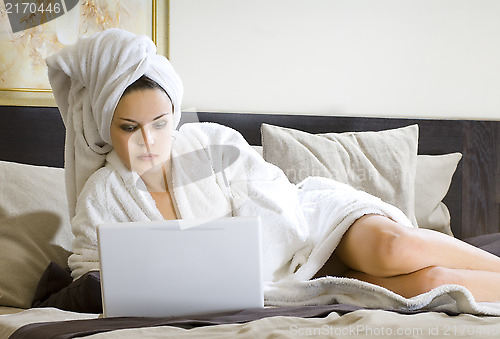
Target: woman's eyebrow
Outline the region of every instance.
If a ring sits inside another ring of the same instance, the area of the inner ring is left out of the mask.
[[[134,123],[138,123],[134,120],[125,118],[120,118],[120,120],[128,121]]]
[[[124,118],[119,118],[122,120],[127,121],[138,124],[138,122],[132,119]],[[152,120],[153,121],[157,120],[161,118],[166,115],[167,115],[167,113],[163,113],[159,115]]]
[[[167,115],[167,113],[163,113],[159,115],[153,119],[153,121],[157,120],[161,118],[166,115]]]

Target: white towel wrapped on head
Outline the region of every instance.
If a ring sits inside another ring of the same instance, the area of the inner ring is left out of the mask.
[[[174,123],[176,127],[180,119],[183,90],[182,82],[166,57],[156,54],[156,47],[150,38],[118,29],[110,29],[87,38],[80,39],[75,45],[69,46],[46,59],[49,79],[58,106],[66,128],[65,170],[70,216],[73,217],[77,198],[88,179],[93,173],[104,165],[106,155],[111,149],[110,127],[115,109],[125,89],[143,75],[157,82],[168,93],[174,108]]]

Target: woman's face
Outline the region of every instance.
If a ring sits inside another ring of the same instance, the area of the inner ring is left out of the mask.
[[[126,167],[136,172],[140,175],[151,169],[161,167],[169,159],[171,150],[171,141],[173,130],[173,121],[172,104],[168,96],[161,89],[141,89],[125,94],[120,100],[115,110],[110,129],[111,138],[114,149]]]

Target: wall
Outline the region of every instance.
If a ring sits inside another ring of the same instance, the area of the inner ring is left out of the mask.
[[[459,118],[500,120],[500,1],[496,0],[182,0],[170,0],[170,58],[183,79],[185,86],[184,108],[193,108],[197,110],[340,115]]]

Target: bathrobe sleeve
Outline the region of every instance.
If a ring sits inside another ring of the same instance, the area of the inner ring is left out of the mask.
[[[99,260],[97,238],[97,226],[103,223],[158,220],[162,220],[162,216],[156,207],[149,193],[140,190],[133,174],[125,170],[115,154],[111,153],[107,158],[112,161],[97,171],[90,177],[78,198],[74,217],[71,222],[72,226],[72,231],[75,236],[73,243],[73,252],[67,261],[72,272],[72,276],[75,280],[87,272],[99,269]]]
[[[99,270],[99,260],[97,244],[97,225],[105,222],[122,221],[127,221],[127,217],[125,213],[126,209],[113,199],[109,197],[114,193],[112,181],[116,181],[116,173],[105,167],[92,174],[78,198],[75,213],[71,223],[73,233],[75,236],[73,243],[73,252],[67,261],[72,272],[72,276],[75,280],[87,272],[93,270]]]

